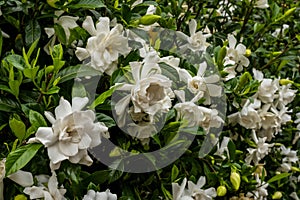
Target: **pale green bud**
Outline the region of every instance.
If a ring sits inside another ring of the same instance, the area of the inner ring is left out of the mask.
[[[281,199],[282,197],[282,193],[279,191],[275,192],[272,196],[272,199]]]
[[[224,196],[225,196],[227,192],[227,190],[225,186],[219,186],[217,189],[217,196],[221,196],[219,197]]]
[[[236,172],[232,172],[230,176],[230,181],[232,185],[234,190],[237,191],[239,189],[241,181],[240,175]]]

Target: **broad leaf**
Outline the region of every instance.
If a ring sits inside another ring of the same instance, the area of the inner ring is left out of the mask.
[[[26,25],[25,30],[25,40],[26,46],[28,46],[32,45],[35,41],[39,39],[41,35],[41,28],[37,20],[30,20],[28,24]]]

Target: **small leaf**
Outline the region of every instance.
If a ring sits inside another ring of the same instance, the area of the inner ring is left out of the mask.
[[[105,113],[98,113],[97,112],[96,117],[99,122],[103,122],[108,128],[115,126],[116,126],[116,124],[114,120],[114,119],[109,116],[104,114]]]
[[[54,25],[55,32],[59,40],[62,44],[66,44],[67,38],[66,40],[66,35],[64,29],[61,25],[57,24]]]
[[[26,127],[24,123],[20,120],[18,115],[14,115],[9,121],[9,125],[12,131],[19,140],[20,141],[21,141],[25,138],[26,132]]]
[[[25,30],[25,40],[26,46],[30,46],[31,45],[40,38],[41,34],[41,28],[37,20],[33,19],[35,20],[30,20],[28,24],[26,25]]]
[[[29,113],[29,120],[32,125],[35,125],[39,127],[46,127],[47,125],[47,123],[43,116],[38,112],[33,110],[30,110]]]
[[[10,152],[7,157],[6,160],[5,166],[6,168],[6,176],[7,176],[23,168],[35,155],[38,151],[43,145],[41,144],[29,144],[25,146],[22,146],[14,151]]]
[[[3,39],[1,31],[1,28],[0,30],[0,34],[1,32],[0,37],[0,58],[1,56],[2,51]]]
[[[270,179],[266,182],[268,183],[271,183],[282,179],[287,177],[291,175],[290,173],[280,173],[282,174],[278,174],[274,176]]]
[[[69,5],[66,7],[73,9],[92,9],[106,7],[104,3],[100,0],[80,0],[79,2],[73,5]]]
[[[174,181],[177,177],[179,173],[179,171],[176,165],[173,165],[172,170],[171,178],[171,182],[175,182]]]
[[[9,55],[6,57],[6,61],[18,69],[22,71],[24,70],[25,65],[25,61],[22,56],[15,54],[11,55]]]
[[[0,95],[0,111],[8,112],[12,112],[16,110],[18,107],[19,109],[19,104],[11,99],[9,98],[1,97]]]
[[[35,67],[33,68],[25,68],[23,72],[25,77],[30,78],[28,79],[34,80],[39,69],[39,67]]]
[[[81,65],[77,65],[75,66],[71,66],[64,69],[60,71],[57,75],[57,77],[60,77],[60,83],[62,83],[73,79],[78,78],[89,76],[93,76],[98,75],[100,76],[101,74],[100,72],[90,67]]]
[[[115,90],[118,86],[114,86],[112,87],[108,90],[104,92],[99,96],[96,99],[91,105],[90,108],[93,109],[99,105],[104,103],[105,100],[112,95]]]

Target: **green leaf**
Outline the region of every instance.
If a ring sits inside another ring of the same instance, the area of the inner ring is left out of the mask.
[[[34,80],[39,69],[39,67],[34,67],[32,68],[25,68],[23,72],[25,77],[30,78],[28,79]]]
[[[174,181],[177,177],[179,173],[179,170],[176,165],[173,165],[172,170],[171,178],[171,182],[175,182]]]
[[[43,145],[41,144],[29,144],[25,146],[21,146],[21,147],[16,149],[16,150],[9,153],[6,159],[5,167],[6,169],[6,176],[7,176],[19,170],[25,166],[35,155],[38,151]]]
[[[19,104],[15,101],[14,101],[11,99],[3,97],[0,96],[0,111],[8,112],[12,112],[16,110],[18,107],[19,109]]]
[[[93,173],[89,176],[84,179],[83,180],[84,185],[86,185],[91,182],[93,182],[95,184],[102,184],[109,180],[109,175],[111,172],[111,170],[100,170],[102,171],[97,171]]]
[[[108,128],[115,126],[116,126],[116,124],[114,120],[114,119],[107,115],[103,113],[98,113],[97,112],[96,117],[99,122],[103,122]]]
[[[229,152],[230,160],[235,160],[236,156],[236,147],[233,141],[230,139],[228,143],[228,148]]]
[[[28,60],[29,60],[33,52],[37,46],[38,42],[39,42],[39,38],[35,40],[30,47],[27,53],[27,56]]]
[[[164,75],[175,83],[179,81],[180,80],[179,75],[176,69],[172,67],[165,63],[159,63],[159,65],[161,69],[163,75]]]
[[[9,80],[9,86],[13,95],[18,98],[19,94],[19,92],[20,82],[17,80]]]
[[[25,66],[25,61],[22,56],[15,54],[11,54],[13,55],[9,55],[6,57],[6,61],[18,69],[23,71]]]
[[[100,72],[91,67],[81,65],[77,65],[75,66],[71,66],[64,69],[60,71],[57,75],[57,77],[61,77],[60,82],[61,83],[71,80],[75,78],[79,78],[87,76],[92,76],[99,75],[100,77],[101,73]]]
[[[29,120],[32,125],[36,125],[38,127],[46,127],[47,125],[47,123],[43,116],[38,112],[33,110],[30,110],[29,113]]]
[[[112,87],[108,90],[104,92],[99,96],[96,99],[91,105],[90,108],[93,109],[99,105],[104,103],[104,102],[107,98],[111,96],[117,87],[120,87],[120,85],[116,85],[118,86],[114,86]]]
[[[79,2],[73,5],[69,5],[66,7],[73,9],[92,9],[106,7],[104,3],[100,0],[80,0]]]
[[[53,94],[57,94],[59,92],[60,88],[58,86],[54,86],[52,87],[48,90],[46,91],[42,91],[43,94],[47,94],[48,95]]]
[[[287,173],[284,173],[278,174],[274,176],[270,179],[267,181],[267,183],[271,183],[282,179],[287,177],[291,175],[292,174],[285,172]]]
[[[57,24],[54,25],[55,32],[59,40],[62,44],[66,44],[67,38],[66,40],[66,35],[64,29],[61,25]]]
[[[26,46],[30,46],[31,45],[40,38],[41,34],[41,28],[37,20],[33,19],[35,20],[30,20],[28,24],[26,25],[25,30],[25,40]]]
[[[18,115],[14,115],[14,117],[9,120],[9,125],[11,129],[14,134],[18,139],[19,141],[23,141],[24,137],[25,139],[26,131],[26,127],[24,123],[20,120]]]

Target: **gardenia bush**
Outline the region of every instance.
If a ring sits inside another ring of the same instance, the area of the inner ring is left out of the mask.
[[[75,199],[82,200],[147,199],[202,200],[219,199],[238,200],[289,199],[300,200],[300,163],[298,150],[300,145],[300,3],[295,0],[218,0],[204,1],[182,0],[158,0],[154,1],[132,0],[51,0],[43,1],[21,0],[0,0],[0,54],[1,58],[0,85],[0,200],[44,199],[49,200]]]

